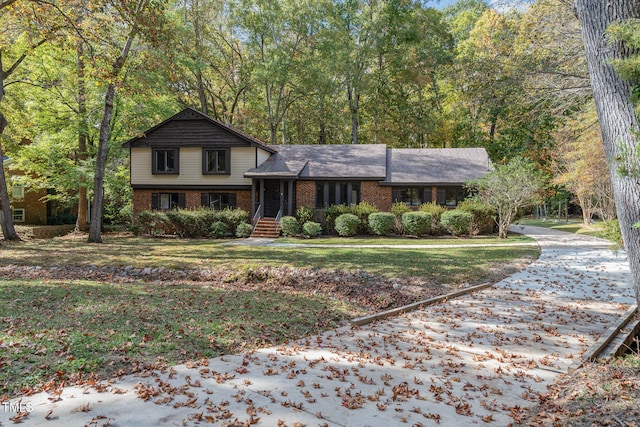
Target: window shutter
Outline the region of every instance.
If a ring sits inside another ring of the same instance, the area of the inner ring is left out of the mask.
[[[209,193],[201,193],[201,206],[204,207],[210,207],[209,197]]]
[[[444,188],[438,188],[437,193],[437,203],[444,206],[446,203],[446,192]]]
[[[178,193],[178,207],[183,209],[186,208],[186,193]]]
[[[402,201],[402,191],[403,190],[394,188],[392,191],[392,202],[395,202]]]
[[[234,208],[236,208],[236,202],[237,198],[236,193],[229,193],[228,197],[229,203],[229,207]]]
[[[426,187],[424,190],[423,203],[431,203],[433,199],[432,198],[432,191],[431,187]]]
[[[151,209],[154,210],[158,210],[159,208],[159,194],[157,193],[152,193]]]

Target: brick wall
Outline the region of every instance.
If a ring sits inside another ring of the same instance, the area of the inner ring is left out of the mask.
[[[296,181],[296,209],[302,206],[315,207],[316,201],[316,181]]]
[[[147,210],[151,210],[152,197],[152,193],[156,193],[160,192],[165,193],[174,193],[178,192],[185,193],[185,208],[196,208],[201,206],[201,194],[203,191],[188,190],[190,191],[164,190],[133,190],[133,209],[134,217],[140,212]],[[236,195],[236,203],[238,208],[251,212],[251,190],[241,190],[229,191],[219,190],[224,192],[235,193]]]
[[[372,181],[361,181],[361,200],[366,201],[374,205],[382,212],[388,212],[391,210],[392,200],[392,188],[387,186],[383,187],[378,184],[378,182]]]
[[[27,187],[25,190],[24,198],[16,199],[11,199],[11,207],[14,209],[24,209],[25,213],[25,219],[24,223],[18,223],[18,224],[41,225],[46,225],[47,217],[47,203],[41,200],[42,197],[46,196],[46,190],[40,189],[31,190]]]

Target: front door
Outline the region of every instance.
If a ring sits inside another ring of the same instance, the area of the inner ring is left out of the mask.
[[[281,206],[281,198],[283,197],[286,199],[286,195],[284,191],[282,191],[281,184],[280,180],[265,180],[264,185],[264,216],[267,217],[275,218]],[[283,200],[282,202],[286,204],[286,200]]]

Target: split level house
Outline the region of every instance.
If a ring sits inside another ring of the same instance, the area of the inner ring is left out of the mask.
[[[167,210],[177,208],[193,208],[203,206],[218,209],[230,207],[245,209],[254,218],[293,215],[298,207],[305,206],[320,208],[335,204],[356,204],[365,200],[383,211],[390,211],[393,202],[402,202],[412,206],[433,202],[452,208],[467,196],[463,186],[468,180],[484,176],[492,167],[485,148],[419,149],[389,148],[383,144],[341,145],[268,145],[232,127],[219,122],[191,108],[187,108],[122,145],[130,149],[131,177],[134,214],[147,210]]]

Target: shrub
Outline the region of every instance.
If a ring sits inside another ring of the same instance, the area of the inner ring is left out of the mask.
[[[400,218],[404,213],[412,211],[410,210],[412,209],[403,202],[394,202],[392,205],[391,209],[391,213]]]
[[[368,221],[370,230],[375,234],[382,236],[386,236],[392,233],[394,229],[396,216],[392,213],[373,213],[369,215]]]
[[[211,235],[211,228],[213,223],[218,222],[225,224],[227,234],[235,232],[240,224],[247,223],[249,215],[246,211],[239,209],[226,209],[218,211],[206,208],[198,208],[196,209],[180,209],[162,212],[150,211],[141,212],[138,216],[138,221],[142,231],[146,233],[155,234],[161,229],[170,230],[180,237],[206,237]]]
[[[280,219],[280,224],[282,231],[283,236],[288,237],[296,236],[300,234],[300,226],[296,218],[292,216],[285,216]]]
[[[296,210],[295,215],[300,225],[302,225],[305,223],[313,220],[315,216],[315,209],[311,207],[307,206],[301,206]]]
[[[228,233],[228,227],[226,223],[222,221],[215,221],[211,226],[210,231],[210,235],[215,238],[221,238],[225,237]]]
[[[214,211],[217,220],[224,222],[227,224],[230,230],[235,230],[240,223],[249,223],[249,215],[247,211],[240,209],[225,208],[225,209],[218,211]],[[212,212],[211,210],[207,209],[207,211]]]
[[[157,235],[159,230],[163,230],[167,227],[168,221],[166,217],[163,212],[151,211],[143,211],[138,214],[137,218],[137,222],[139,226],[143,233],[153,235]]]
[[[471,213],[457,209],[445,212],[441,216],[441,225],[454,236],[466,234],[469,234],[470,227],[473,217]]]
[[[429,233],[431,228],[432,220],[432,216],[429,212],[418,211],[416,212],[407,212],[402,215],[402,222],[405,233],[411,235],[420,236]]]
[[[341,215],[349,213],[356,216],[360,221],[360,223],[358,231],[365,232],[367,231],[368,217],[371,213],[379,212],[377,208],[369,203],[363,201],[356,205],[331,205],[323,210],[323,214],[327,227],[329,233],[337,232],[335,223],[336,219]]]
[[[441,215],[448,210],[434,202],[425,203],[420,206],[420,211],[429,213],[432,217],[432,221],[430,233],[435,235],[442,234],[443,229],[440,223]]]
[[[248,223],[242,223],[237,226],[235,235],[239,238],[244,238],[248,237],[252,234],[253,230],[253,227]]]
[[[613,220],[603,221],[600,227],[600,233],[601,237],[611,241],[616,249],[622,249],[624,246],[620,227],[618,219]]]
[[[495,222],[494,218],[496,214],[495,210],[487,204],[478,200],[468,199],[458,203],[457,209],[468,212],[472,215],[472,219],[470,227],[470,233],[474,235],[492,233],[493,231]]]
[[[359,226],[361,225],[361,221],[355,214],[345,213],[336,218],[335,223],[335,229],[337,233],[341,236],[346,237],[354,236],[358,231]]]
[[[360,221],[359,231],[365,233],[367,232],[369,215],[373,213],[378,213],[379,211],[376,207],[365,201],[363,201],[356,205],[349,206],[351,213],[357,216]]]
[[[329,206],[323,210],[323,214],[327,229],[328,233],[335,233],[335,222],[337,218],[341,215],[346,213],[350,213],[350,207],[342,204],[340,205],[333,205]]]
[[[311,237],[309,238],[317,237],[321,235],[322,231],[321,225],[316,222],[308,221],[303,224],[302,229],[302,234],[306,237]]]

